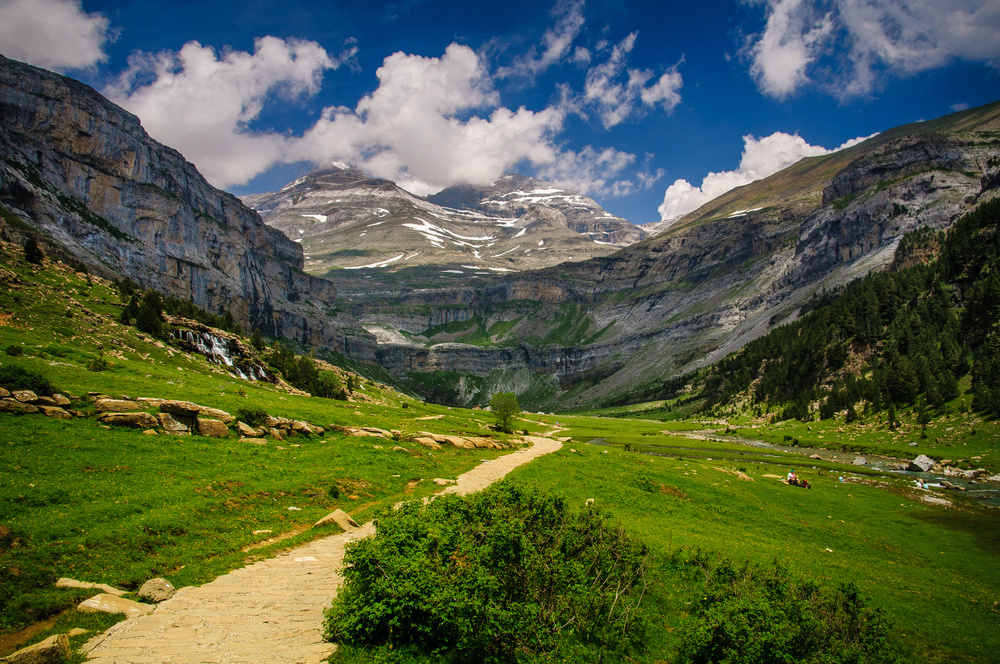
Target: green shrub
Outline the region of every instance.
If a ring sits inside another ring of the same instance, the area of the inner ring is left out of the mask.
[[[597,510],[571,511],[563,497],[505,482],[469,497],[441,496],[426,506],[414,500],[377,518],[377,535],[350,543],[344,562],[344,584],[327,614],[326,637],[352,648],[372,648],[375,661],[401,652],[412,658],[427,657],[456,664],[540,661],[561,658],[571,661],[612,661],[627,658],[643,649],[647,625],[640,607],[645,588],[647,547],[635,542]]]
[[[266,423],[269,417],[268,413],[263,408],[255,407],[239,407],[236,412],[237,419],[251,426],[256,427],[260,426]]]
[[[9,356],[15,357],[23,355],[23,346],[12,344],[7,347],[5,352]]]
[[[521,412],[521,410],[515,394],[511,392],[493,394],[490,400],[490,406],[496,420],[496,426],[502,431],[508,433],[512,433],[512,418]]]
[[[881,610],[868,607],[865,599],[853,583],[842,584],[836,592],[824,592],[816,582],[792,578],[782,567],[762,568],[724,562],[710,572],[703,597],[694,610],[694,617],[683,629],[680,661],[686,664],[760,664],[772,662],[813,662],[825,664],[891,664],[899,661],[890,622]]]
[[[7,365],[0,368],[0,385],[10,391],[21,390],[30,390],[39,395],[51,395],[55,393],[55,388],[44,375],[17,365]]]
[[[35,239],[29,237],[24,244],[24,252],[25,258],[28,262],[36,264],[41,264],[44,258],[44,254]]]
[[[110,364],[104,356],[104,352],[100,352],[98,356],[87,365],[87,370],[94,372],[102,372],[110,369]]]

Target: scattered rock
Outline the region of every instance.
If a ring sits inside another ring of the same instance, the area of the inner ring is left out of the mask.
[[[163,578],[155,578],[147,581],[141,586],[138,592],[138,596],[142,599],[151,602],[158,603],[171,598],[176,591],[175,587],[168,581]]]
[[[301,508],[295,506],[291,506],[287,508],[287,511],[302,511]]]
[[[438,478],[434,478],[432,481],[440,486],[448,486],[457,483],[457,480],[451,479]]]
[[[299,435],[303,435],[307,436],[313,433],[312,427],[308,423],[301,421],[293,421],[291,426],[291,430],[295,433]]]
[[[11,394],[15,400],[24,403],[33,403],[37,401],[39,397],[32,390],[20,390],[18,391],[13,391]]]
[[[148,435],[158,435],[158,434],[157,430],[153,429],[147,429],[143,431],[143,434]]]
[[[415,418],[417,420],[440,420],[444,419],[444,415],[436,415],[434,416],[427,416]]]
[[[822,459],[824,458],[817,454],[813,454],[809,456],[810,459],[817,460],[824,460]]]
[[[857,466],[861,466],[866,465],[867,462],[865,458],[861,457],[858,457],[853,460],[852,464]]]
[[[390,449],[393,451],[409,452],[410,451],[401,446],[394,446]]]
[[[442,449],[441,445],[431,438],[424,436],[415,438],[415,442],[428,448],[434,450],[438,450]]]
[[[155,416],[149,413],[143,412],[132,412],[128,413],[118,412],[105,412],[98,416],[98,420],[105,425],[128,427],[145,429],[157,427],[160,423]]]
[[[9,391],[4,388],[0,388],[0,398],[8,398],[11,396]]]
[[[188,425],[175,419],[170,413],[165,413],[161,412],[156,415],[161,427],[168,433],[175,435],[189,435],[191,431]]]
[[[51,397],[57,406],[63,407],[71,405],[71,400],[65,396],[61,394],[55,394]]]
[[[39,411],[38,407],[27,403],[23,403],[12,399],[2,399],[0,402],[0,412],[27,414],[40,412]]]
[[[374,434],[381,437],[389,438],[393,437],[391,432],[380,428],[374,427],[361,427],[360,431],[365,433]]]
[[[912,442],[908,444],[908,446],[913,447],[917,447],[918,445],[918,443],[916,442]]]
[[[203,436],[207,436],[217,438],[226,438],[229,434],[229,430],[224,421],[213,419],[199,419],[197,422],[198,433]]]
[[[260,432],[256,429],[241,421],[238,421],[236,427],[238,432],[240,436],[245,437],[260,437]]]
[[[89,632],[89,630],[82,628],[71,628],[68,633],[67,631],[67,636],[72,637],[78,636]]]
[[[279,441],[285,441],[285,434],[279,429],[272,426],[269,430],[270,435],[274,438]]]
[[[129,618],[149,614],[154,610],[154,606],[126,599],[109,594],[102,593],[88,599],[78,605],[77,610],[84,613],[97,613],[124,614]]]
[[[340,509],[338,509],[316,522],[315,527],[321,527],[335,523],[341,527],[344,531],[354,528],[358,528],[359,524],[348,514]]]
[[[585,506],[589,507],[595,504],[595,499],[593,498],[587,498],[585,502]]]
[[[202,408],[193,402],[173,400],[166,400],[159,405],[162,412],[183,417],[196,418]]]
[[[95,589],[103,591],[105,593],[117,596],[125,594],[123,591],[106,584],[86,582],[83,582],[69,578],[64,577],[58,579],[55,583],[55,587],[68,588],[72,588]]]
[[[254,535],[258,535],[271,534],[274,532],[271,530],[263,529],[265,530],[256,530],[252,531],[253,536]]]
[[[41,405],[37,407],[47,416],[60,419],[72,419],[72,415],[61,407],[55,406]]]
[[[249,443],[261,445],[266,445],[267,441],[263,438],[251,437],[241,437],[238,442],[245,443]]]
[[[0,658],[0,662],[7,664],[59,664],[65,661],[69,654],[69,637],[65,634],[58,634],[50,637],[38,643],[19,650],[7,656]]]
[[[146,404],[134,401],[104,398],[99,398],[94,403],[95,409],[99,412],[111,412],[120,413],[140,411],[147,407]]]
[[[925,455],[920,455],[911,461],[910,462],[906,469],[912,472],[927,472],[931,470],[935,464],[934,460]]]
[[[233,422],[236,418],[228,412],[219,409],[208,407],[201,407],[200,411],[200,415],[209,418],[220,420],[228,425]]]

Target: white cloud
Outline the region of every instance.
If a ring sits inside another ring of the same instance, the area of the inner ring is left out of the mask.
[[[241,184],[284,159],[290,140],[275,132],[253,132],[248,127],[260,114],[267,99],[274,94],[289,100],[318,92],[324,70],[338,67],[356,52],[351,47],[339,58],[332,58],[318,43],[265,37],[255,40],[255,52],[228,51],[218,56],[212,48],[189,41],[178,53],[168,51],[155,55],[137,53],[129,59],[129,67],[106,92],[112,100],[139,116],[146,130],[157,140],[177,149],[198,166],[207,179],[219,187]]]
[[[325,109],[322,119],[293,146],[288,157],[320,162],[335,159],[349,162],[377,176],[392,179],[414,193],[427,194],[456,183],[488,184],[514,165],[525,160],[536,165],[551,163],[558,157],[550,138],[561,129],[565,113],[557,105],[535,112],[520,107],[516,112],[500,105],[490,77],[476,53],[466,46],[451,44],[440,59],[397,53],[386,58],[377,73],[380,83],[377,90],[361,99],[355,110],[342,107]],[[464,121],[457,116],[479,109],[488,111],[486,118],[475,114]]]
[[[660,105],[669,112],[680,102],[680,89],[683,83],[681,76],[675,67],[662,74],[651,85],[647,85],[655,75],[651,70],[632,69],[627,67],[628,55],[634,48],[638,33],[634,32],[612,47],[606,61],[593,67],[587,72],[583,97],[585,102],[595,108],[605,128],[609,129],[621,123],[639,111],[643,106],[650,107]],[[599,50],[607,50],[607,45],[603,43],[598,45]]]
[[[560,152],[554,161],[538,170],[538,176],[561,187],[584,194],[601,194],[624,195],[634,189],[633,185],[627,180],[614,179],[635,162],[635,155],[610,148],[598,150],[586,145],[580,152],[568,151]]]
[[[704,177],[700,187],[696,187],[684,179],[678,179],[666,190],[663,203],[659,206],[658,210],[663,221],[675,220],[736,187],[748,184],[777,172],[795,163],[805,157],[823,155],[850,147],[871,137],[861,137],[850,140],[833,150],[811,145],[797,135],[776,132],[759,140],[750,135],[744,136],[744,149],[739,167],[735,171],[713,172]]]
[[[878,86],[881,78],[888,75],[907,76],[943,66],[955,59],[986,63],[1000,70],[1000,3],[993,0],[773,0],[767,0],[767,22],[763,33],[752,37],[745,52],[751,58],[751,73],[762,91],[779,99],[788,96],[809,82],[818,82],[842,99],[868,94]]]
[[[534,46],[528,54],[515,59],[512,65],[498,69],[496,74],[498,78],[517,77],[533,78],[550,67],[560,62],[569,52],[573,42],[579,34],[585,22],[583,14],[583,0],[559,0],[553,10],[552,15],[557,18],[556,25],[545,32],[542,38],[543,49],[540,55]],[[589,56],[587,51],[578,47],[573,56],[576,61]]]
[[[89,67],[108,60],[103,48],[108,39],[109,20],[101,14],[84,14],[79,0],[4,0],[0,5],[0,51],[8,57],[53,70],[79,69]]]

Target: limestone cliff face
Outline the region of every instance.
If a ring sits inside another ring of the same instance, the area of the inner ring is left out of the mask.
[[[190,300],[209,311],[229,310],[242,325],[366,359],[374,358],[374,339],[347,316],[334,314],[336,290],[330,282],[304,274],[302,248],[262,222],[259,216],[236,198],[211,186],[181,154],[149,138],[136,117],[116,106],[89,87],[65,77],[0,57],[0,202],[96,270],[111,276],[126,276],[147,287]]]
[[[530,330],[532,339],[507,338],[500,346],[517,344],[517,349],[454,344],[391,349],[380,346],[379,355],[387,369],[399,374],[441,369],[485,375],[505,365],[555,376],[564,390],[543,406],[591,405],[623,399],[673,375],[710,363],[795,316],[803,303],[819,290],[832,288],[887,266],[902,235],[918,228],[944,229],[973,206],[1000,194],[1000,103],[934,122],[933,132],[920,125],[902,128],[846,151],[801,164],[728,195],[727,207],[602,258],[511,276],[464,293],[435,294],[455,320],[481,319],[487,332],[497,319],[513,323],[523,311],[508,312],[520,302],[535,326],[519,321],[513,330]],[[567,336],[569,314],[603,332],[585,346]],[[413,314],[418,318],[435,309],[435,297],[428,293]],[[380,310],[378,298],[369,302],[363,320]],[[393,310],[396,321],[408,320],[406,306]],[[420,323],[414,319],[409,331],[420,333]]]

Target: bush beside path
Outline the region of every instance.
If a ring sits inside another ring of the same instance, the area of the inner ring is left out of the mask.
[[[342,581],[341,571],[346,545],[353,540],[375,534],[373,521],[359,527],[314,542],[232,572],[202,586],[179,589],[172,598],[158,605],[152,614],[122,621],[83,646],[91,664],[113,664],[157,662],[166,664],[235,663],[287,664],[320,663],[336,648],[322,639],[323,611],[328,608]],[[457,482],[440,492],[464,495],[485,488],[519,466],[559,449],[563,443],[545,437],[523,436],[532,446],[484,463],[458,477]]]

